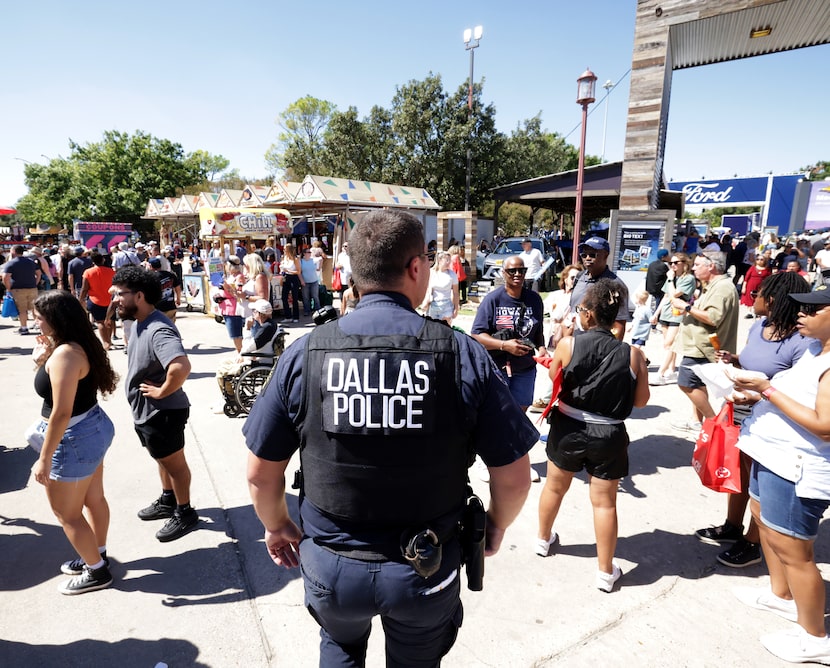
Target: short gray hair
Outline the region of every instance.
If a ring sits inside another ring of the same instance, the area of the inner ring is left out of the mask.
[[[715,273],[720,274],[724,274],[726,270],[726,254],[719,251],[705,251],[701,253],[701,257],[705,258],[712,266]]]

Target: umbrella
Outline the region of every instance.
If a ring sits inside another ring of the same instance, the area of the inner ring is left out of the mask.
[[[16,209],[4,207],[0,207],[0,215],[12,215],[17,213]]]

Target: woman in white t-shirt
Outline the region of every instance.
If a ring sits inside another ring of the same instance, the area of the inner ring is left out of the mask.
[[[431,270],[428,288],[421,309],[427,312],[431,318],[445,320],[449,325],[457,315],[459,307],[459,298],[458,277],[449,267],[451,258],[449,252],[443,251],[437,254],[435,264]]]

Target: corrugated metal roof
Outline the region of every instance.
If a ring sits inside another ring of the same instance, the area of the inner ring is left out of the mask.
[[[783,1],[670,26],[670,38],[673,69],[681,69],[753,56],[830,43],[830,0],[784,0]],[[771,33],[764,37],[750,38],[751,31],[767,27],[771,27]]]

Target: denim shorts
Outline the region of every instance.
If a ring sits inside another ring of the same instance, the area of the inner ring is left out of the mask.
[[[796,495],[795,484],[777,475],[759,463],[754,461],[752,465],[749,484],[749,495],[760,504],[761,519],[764,525],[781,534],[812,542],[817,537],[820,521],[823,514],[830,504],[829,500],[801,498]]]
[[[82,420],[66,429],[62,438],[52,457],[50,479],[65,482],[74,482],[82,480],[92,475],[101,463],[114,438],[114,425],[101,407],[97,405],[86,413]],[[45,434],[48,423],[42,421],[38,431]]]
[[[429,317],[436,319],[444,319],[451,318],[454,310],[454,306],[452,301],[442,301],[438,302],[431,302],[428,311]]]
[[[224,318],[225,323],[228,334],[231,339],[242,338],[243,334],[242,330],[243,328],[243,320],[242,316],[232,315],[226,315]]]

